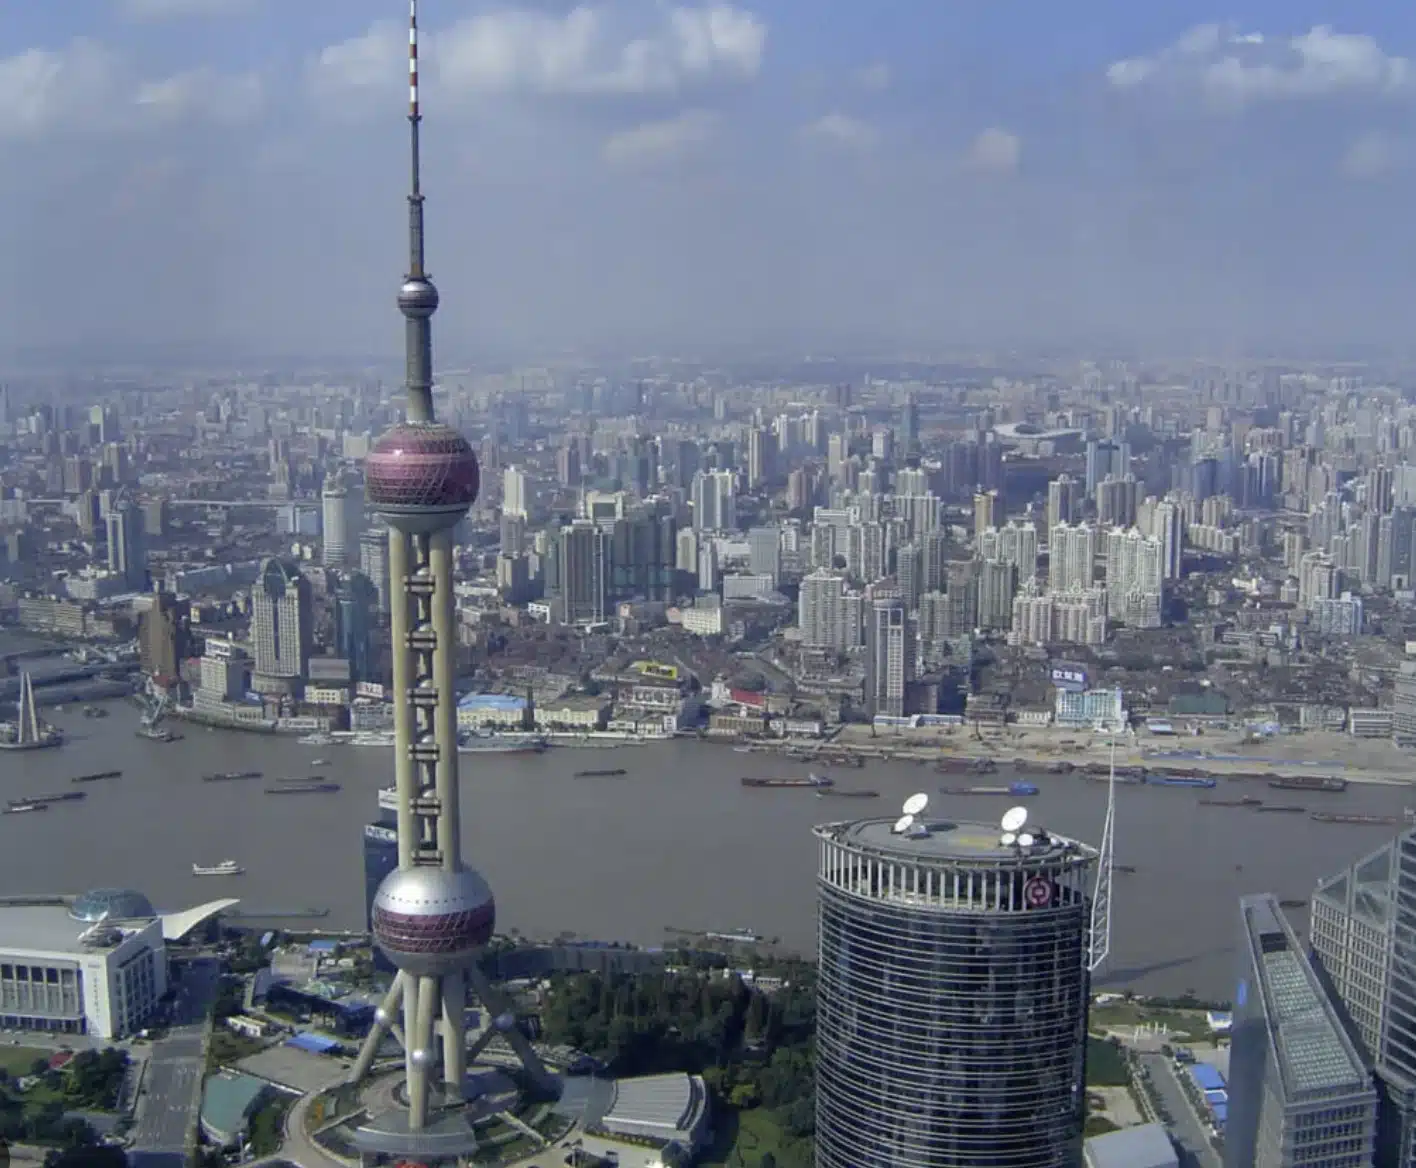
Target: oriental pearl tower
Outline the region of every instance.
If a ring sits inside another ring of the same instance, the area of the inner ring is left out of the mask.
[[[353,1135],[364,1151],[428,1162],[463,1157],[476,1148],[466,1090],[466,1069],[487,1042],[500,1035],[510,1044],[534,1082],[546,1086],[548,1074],[477,963],[496,922],[493,895],[484,877],[461,862],[453,589],[453,529],[475,502],[479,487],[479,462],[465,437],[433,417],[431,321],[440,297],[425,267],[423,197],[420,184],[417,0],[410,0],[410,123],[409,267],[397,297],[406,335],[406,418],[382,435],[365,461],[366,499],[388,524],[398,854],[399,866],[382,882],[373,905],[373,939],[398,971],[349,1077],[353,1083],[366,1078],[386,1037],[391,1033],[405,1050],[406,1108],[373,1118]],[[494,1020],[469,1048],[464,1018],[469,984]]]

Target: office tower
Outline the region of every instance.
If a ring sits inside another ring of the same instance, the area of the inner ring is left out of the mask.
[[[1054,592],[1091,589],[1095,579],[1097,532],[1088,524],[1075,525],[1061,524],[1050,532],[1049,589]]]
[[[360,571],[351,571],[341,578],[334,597],[335,653],[348,662],[352,680],[357,681],[375,680],[374,631],[377,626],[377,590],[372,581]]]
[[[755,426],[748,433],[747,483],[748,489],[755,490],[771,482],[775,475],[777,452],[777,438],[765,427]]]
[[[1231,1034],[1224,1158],[1225,1168],[1372,1168],[1379,1099],[1371,1077],[1294,932],[1271,894],[1241,898],[1239,943],[1240,967]]]
[[[141,668],[144,676],[175,679],[179,676],[181,663],[188,656],[190,648],[190,602],[165,591],[158,591],[152,594],[152,607],[140,615],[138,637]]]
[[[434,1147],[438,1158],[470,1158],[479,1145],[465,1108],[465,1071],[484,1040],[469,1048],[464,1027],[468,982],[499,1024],[487,1028],[484,1038],[502,1035],[536,1079],[546,1081],[545,1071],[500,995],[487,983],[476,961],[495,928],[494,896],[483,877],[462,864],[451,532],[476,500],[480,475],[477,457],[462,434],[433,418],[431,320],[440,298],[424,267],[423,199],[419,176],[416,0],[410,0],[410,120],[412,169],[409,202],[410,266],[397,298],[406,326],[407,418],[380,437],[366,462],[368,503],[388,522],[395,747],[394,757],[399,867],[386,878],[375,897],[372,927],[375,943],[400,972],[375,1013],[375,1022],[350,1073],[351,1082],[364,1080],[390,1031],[405,1049],[405,1091],[391,1113],[371,1115],[352,1135],[359,1152],[420,1160]]]
[[[610,532],[588,520],[578,520],[560,531],[559,571],[563,621],[568,624],[600,623],[607,619],[609,608]]]
[[[372,583],[376,592],[376,609],[379,614],[389,613],[390,593],[390,583],[388,565],[388,532],[382,526],[362,533],[359,540],[359,569]]]
[[[645,505],[631,509],[625,516],[614,521],[608,551],[609,561],[608,606],[623,600],[671,601],[675,595],[675,566],[678,529],[673,515],[657,513]]]
[[[913,680],[916,651],[914,631],[902,597],[897,593],[878,593],[872,601],[866,615],[865,699],[868,712],[873,715],[904,716],[907,684]]]
[[[895,450],[894,433],[889,427],[876,428],[872,435],[871,450],[872,457],[887,465],[893,462]]]
[[[1078,1168],[1082,1154],[1090,921],[1096,850],[1038,829],[1004,835],[997,825],[957,823],[919,813],[907,825],[890,818],[827,824],[814,829],[819,843],[815,1163],[821,1168],[927,1164],[935,1168]]]
[[[842,482],[845,467],[849,459],[849,441],[846,435],[838,433],[829,435],[827,447],[827,471],[828,477],[833,484]]]
[[[1379,1100],[1375,1165],[1379,1168],[1406,1168],[1416,1161],[1416,954],[1412,954],[1410,939],[1416,932],[1416,829],[1409,829],[1339,874],[1319,882],[1311,901],[1311,942],[1313,959],[1333,997],[1342,1004],[1353,1036],[1367,1064],[1375,1068]]]
[[[693,527],[702,532],[731,531],[736,529],[735,486],[732,472],[727,470],[699,471],[692,483],[692,500],[694,511]]]
[[[581,474],[581,465],[578,443],[572,438],[557,450],[557,477],[561,487],[572,488],[580,486]]]
[[[1062,523],[1071,524],[1076,517],[1080,502],[1077,485],[1069,475],[1063,474],[1048,484],[1048,497],[1046,517],[1046,525],[1049,532]]]
[[[331,567],[340,567],[346,563],[350,547],[350,523],[348,494],[342,482],[335,476],[323,488],[321,496],[322,538],[322,564]]]
[[[253,688],[263,693],[293,693],[305,675],[313,641],[312,598],[310,584],[293,566],[271,557],[263,563],[252,593],[251,638],[254,650]]]
[[[111,509],[106,517],[107,539],[107,559],[109,570],[122,578],[125,588],[136,591],[145,589],[147,585],[146,558],[143,535],[143,520],[140,512],[124,500]]]
[[[919,450],[919,409],[917,397],[913,392],[907,392],[901,409],[900,428],[900,442],[907,454]]]
[[[1002,521],[1002,508],[999,493],[995,490],[975,493],[973,498],[974,512],[974,539],[979,542],[988,529],[998,527]]]
[[[1125,442],[1092,439],[1087,442],[1086,455],[1086,496],[1094,498],[1099,483],[1110,477],[1123,478],[1129,470],[1130,456],[1129,446]]]
[[[363,867],[365,883],[366,927],[372,932],[375,900],[383,881],[398,868],[399,854],[395,815],[392,810],[382,809],[376,821],[363,825]],[[396,973],[396,968],[376,945],[373,949],[373,966],[381,973]]]
[[[515,466],[507,466],[503,473],[503,515],[524,519],[529,516],[528,506],[527,479],[525,473]]]
[[[860,595],[849,590],[844,576],[822,568],[810,573],[801,582],[798,604],[798,623],[801,633],[801,644],[807,648],[821,648],[842,651],[861,646],[862,602]]]
[[[751,573],[771,576],[774,588],[781,580],[781,531],[775,526],[751,528],[748,533],[749,551],[749,569]]]

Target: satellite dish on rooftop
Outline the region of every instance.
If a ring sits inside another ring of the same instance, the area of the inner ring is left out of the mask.
[[[893,834],[902,834],[909,830],[914,822],[914,816],[906,814],[899,818],[895,823],[892,829]]]
[[[1017,836],[1011,832],[1006,832],[1001,836],[1000,840],[1001,846],[1013,846],[1017,841]]]
[[[917,816],[924,812],[929,802],[929,796],[922,792],[911,795],[905,802],[903,806],[903,813],[908,816]]]
[[[1018,835],[1017,841],[1018,845],[1023,848],[1031,848],[1036,842],[1036,838],[1030,833],[1024,832]]]
[[[1016,806],[1006,811],[1002,818],[1001,825],[1005,832],[1014,833],[1019,832],[1028,820],[1028,811],[1026,807]]]

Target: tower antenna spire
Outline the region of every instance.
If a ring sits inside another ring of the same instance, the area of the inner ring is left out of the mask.
[[[399,308],[406,321],[405,336],[407,399],[406,416],[409,422],[428,423],[433,422],[431,318],[439,304],[439,294],[425,268],[424,199],[421,188],[420,133],[421,121],[418,75],[417,1],[409,0],[409,109],[411,180],[408,198],[409,221],[409,267],[398,297]]]
[[[409,106],[411,179],[409,199],[410,221],[410,277],[424,276],[423,201],[421,186],[420,131],[421,120],[418,71],[419,67],[418,45],[417,0],[409,0]]]

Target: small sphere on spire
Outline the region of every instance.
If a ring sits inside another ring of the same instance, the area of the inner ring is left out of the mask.
[[[401,287],[398,296],[398,303],[400,310],[405,317],[412,319],[425,319],[431,317],[438,307],[440,300],[439,295],[431,280],[425,277],[409,277]]]

